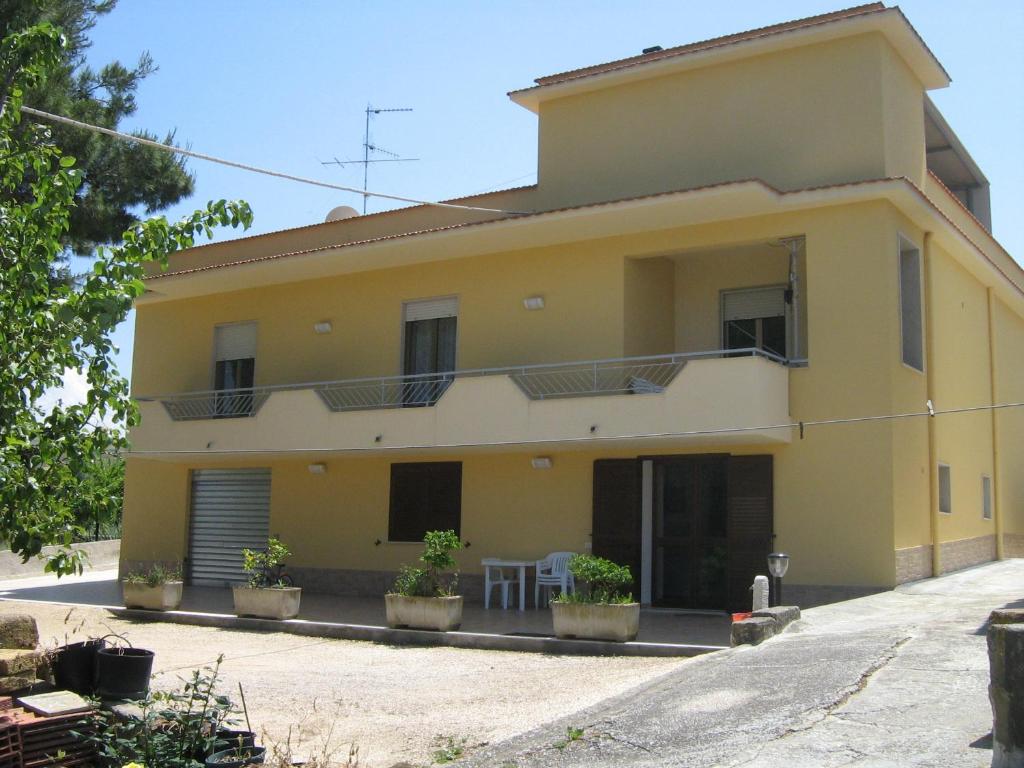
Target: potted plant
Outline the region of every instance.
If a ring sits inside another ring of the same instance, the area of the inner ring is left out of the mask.
[[[555,635],[560,638],[598,639],[625,642],[635,639],[639,626],[639,603],[633,601],[632,594],[628,591],[633,581],[629,568],[593,555],[574,555],[567,565],[577,584],[577,591],[570,594],[561,594],[551,602],[551,606]],[[580,589],[581,582],[585,583],[585,589]]]
[[[161,611],[175,610],[181,605],[183,584],[180,566],[176,565],[169,568],[157,563],[144,572],[130,572],[122,582],[123,598],[126,607]]]
[[[95,688],[97,652],[107,644],[104,638],[91,638],[87,640],[64,644],[48,652],[48,659],[56,687],[86,696],[93,695]]]
[[[277,537],[270,537],[266,548],[262,550],[243,549],[243,568],[249,575],[248,584],[233,587],[233,594],[235,613],[240,616],[250,616],[281,620],[293,618],[299,614],[301,588],[294,586],[291,577],[285,573],[285,560],[292,554]]]
[[[425,547],[420,559],[428,567],[420,568],[406,565],[402,567],[391,592],[385,594],[387,625],[392,628],[401,627],[447,631],[456,629],[461,625],[463,597],[456,594],[458,574],[454,571],[446,576],[443,572],[453,570],[457,564],[450,552],[462,548],[461,540],[453,530],[427,532],[424,538]]]
[[[98,696],[103,699],[140,700],[146,698],[149,691],[150,681],[155,653],[150,650],[132,647],[124,637],[113,635],[107,635],[118,639],[123,643],[101,648],[96,652],[96,691]]]
[[[213,753],[204,762],[206,768],[240,768],[244,766],[263,763],[265,754],[265,747],[249,745],[238,747],[233,747]]]

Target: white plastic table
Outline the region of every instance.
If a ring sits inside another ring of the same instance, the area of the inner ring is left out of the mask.
[[[489,603],[490,583],[490,567],[507,568],[518,568],[519,594],[518,611],[525,611],[526,581],[526,568],[535,567],[537,561],[531,560],[512,560],[496,558],[484,558],[481,562],[485,569],[485,606]]]

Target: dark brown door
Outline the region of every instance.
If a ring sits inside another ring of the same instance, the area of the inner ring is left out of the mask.
[[[766,557],[772,550],[773,514],[773,464],[771,455],[731,456],[728,463],[728,482],[727,499],[728,523],[728,609],[732,611],[749,611],[751,604],[750,588],[756,575],[768,573]]]
[[[629,567],[634,579],[633,594],[638,600],[640,593],[641,544],[641,473],[640,462],[634,459],[607,459],[594,461],[592,541],[592,553]]]
[[[722,610],[727,602],[727,562],[726,455],[703,455],[659,459],[654,462],[652,576],[652,602],[661,605],[697,609]]]

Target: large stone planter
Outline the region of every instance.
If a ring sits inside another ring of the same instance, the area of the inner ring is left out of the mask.
[[[155,586],[124,581],[122,585],[124,605],[128,608],[138,608],[161,611],[176,610],[180,605],[182,599],[183,581],[169,581]]]
[[[236,616],[248,616],[281,620],[293,618],[298,615],[300,606],[301,588],[297,587],[265,588],[257,588],[246,586],[237,586],[232,588]]]
[[[462,596],[439,597],[411,597],[395,594],[387,594],[385,598],[386,602],[386,618],[388,626],[392,628],[402,627],[443,631],[456,630],[461,624],[463,601]]]
[[[551,608],[555,635],[560,638],[596,639],[623,642],[634,640],[638,634],[640,603],[618,604],[600,604],[551,602]]]

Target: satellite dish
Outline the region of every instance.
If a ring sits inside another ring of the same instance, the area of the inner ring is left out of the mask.
[[[347,219],[358,216],[359,212],[353,207],[345,205],[341,205],[334,208],[329,211],[325,219],[325,222],[330,222]]]

